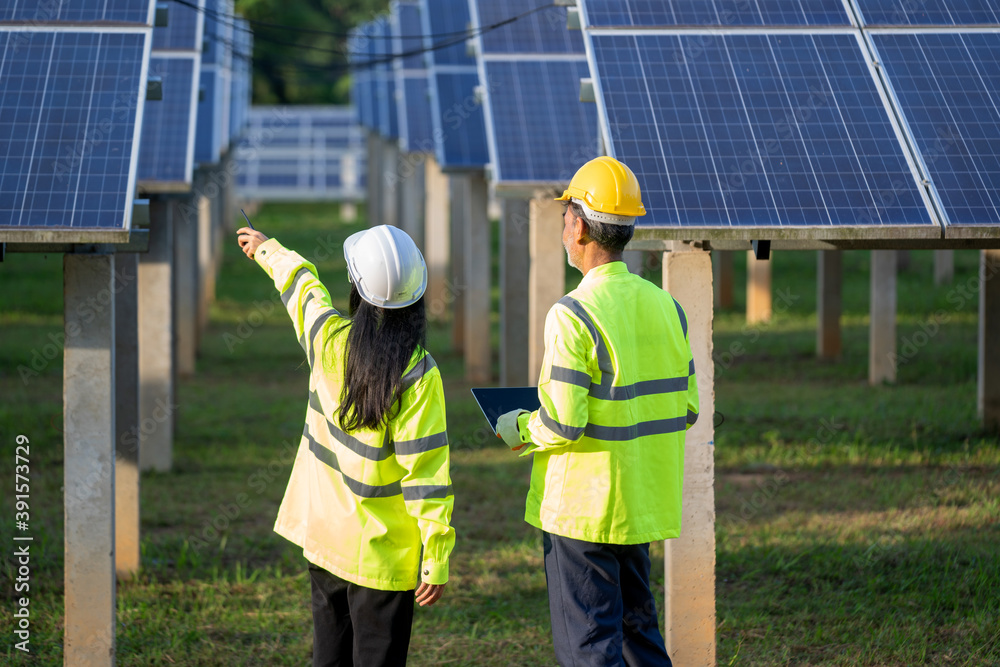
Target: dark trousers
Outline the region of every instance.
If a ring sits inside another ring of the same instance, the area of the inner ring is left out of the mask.
[[[659,628],[655,602],[649,586],[650,564],[648,544],[632,545],[614,545],[585,542],[543,532],[544,560],[554,646],[558,662],[565,667],[599,667],[615,665],[671,667],[671,663]]]
[[[414,591],[385,591],[368,588],[348,582],[317,566],[309,564],[312,592],[312,610],[314,625],[313,667],[397,667],[405,665],[410,638],[414,608]]]

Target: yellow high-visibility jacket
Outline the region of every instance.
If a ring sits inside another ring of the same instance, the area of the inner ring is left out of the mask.
[[[684,310],[667,292],[631,273],[623,262],[613,262],[591,269],[577,287],[548,311],[544,330],[545,352],[539,380],[540,410],[519,416],[519,429],[534,457],[525,521],[547,532],[584,541],[614,544],[638,544],[677,536],[680,532],[685,433],[699,415],[697,383]]]
[[[431,355],[418,346],[404,376],[400,410],[382,431],[363,429],[347,434],[340,427],[336,413],[340,404],[346,360],[347,328],[327,340],[333,330],[351,323],[332,307],[329,293],[318,279],[314,265],[270,239],[258,247],[254,258],[273,280],[290,315],[297,337],[310,362],[309,398],[305,427],[273,530],[303,548],[307,560],[350,582],[379,590],[408,590],[416,588],[419,579],[428,584],[444,584],[448,578],[448,562],[456,537],[450,524],[453,502],[443,388],[440,373]]]

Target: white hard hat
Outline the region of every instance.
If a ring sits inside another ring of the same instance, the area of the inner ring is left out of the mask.
[[[364,300],[381,308],[402,308],[413,304],[424,294],[427,283],[427,270],[423,257],[413,241],[402,229],[388,225],[379,225],[349,236],[344,243],[344,252],[350,278]]]

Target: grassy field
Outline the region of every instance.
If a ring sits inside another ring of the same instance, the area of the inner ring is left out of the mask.
[[[719,665],[1000,665],[1000,440],[980,430],[976,417],[977,252],[957,252],[954,284],[934,287],[930,253],[912,253],[911,268],[899,274],[899,383],[872,388],[867,385],[868,252],[844,253],[843,359],[836,363],[815,359],[815,252],[773,254],[775,314],[770,324],[747,327],[743,315],[744,257],[736,256],[736,305],[715,315],[716,397],[717,626]],[[312,647],[307,578],[301,553],[271,530],[301,428],[307,397],[307,368],[284,311],[270,306],[273,290],[266,276],[229,242],[209,326],[202,339],[197,375],[181,381],[177,395],[174,470],[142,476],[142,574],[118,587],[117,646],[120,665],[307,665]],[[539,534],[521,520],[531,460],[515,458],[485,434],[445,322],[432,326],[428,341],[446,379],[458,540],[445,598],[433,608],[417,610],[410,656],[412,665],[553,665]],[[12,553],[15,435],[31,439],[32,635],[30,656],[15,650],[13,635],[5,630],[0,662],[16,665],[62,665],[63,549],[61,355],[47,346],[62,329],[61,256],[9,255],[0,266],[0,432],[3,523],[2,628],[13,627],[15,560]],[[272,206],[262,209],[254,224],[305,255],[328,257],[317,265],[339,304],[346,300],[346,273],[338,243],[364,223],[344,224],[325,206]],[[662,544],[653,546],[655,586],[662,592]],[[23,379],[18,370],[37,356],[40,376]]]

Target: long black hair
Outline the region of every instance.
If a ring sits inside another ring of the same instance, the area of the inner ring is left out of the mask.
[[[426,320],[424,301],[422,297],[412,305],[397,309],[380,308],[364,301],[352,282],[349,300],[351,322],[348,333],[344,383],[341,395],[341,403],[337,413],[341,428],[348,433],[362,428],[376,430],[386,425],[398,412],[402,391],[402,378],[417,346],[425,346]],[[338,335],[346,326],[334,332],[332,336]]]

